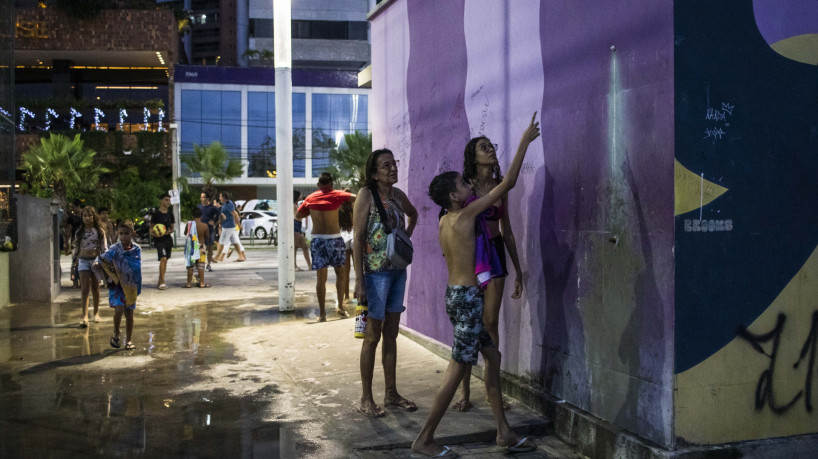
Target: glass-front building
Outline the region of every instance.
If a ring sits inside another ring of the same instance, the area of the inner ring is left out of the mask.
[[[224,68],[177,66],[175,83],[176,117],[178,131],[180,156],[192,155],[195,145],[205,146],[215,141],[221,142],[231,157],[241,159],[244,166],[243,176],[230,185],[256,186],[257,198],[274,198],[276,178],[276,138],[275,87],[273,81],[274,69],[244,68]],[[293,71],[292,108],[293,182],[295,186],[312,187],[320,174],[330,165],[330,151],[343,141],[344,135],[356,131],[370,133],[368,113],[368,89],[360,88],[348,72]],[[181,175],[190,177],[191,183],[198,182],[181,163]],[[318,83],[323,85],[308,85],[304,83]]]

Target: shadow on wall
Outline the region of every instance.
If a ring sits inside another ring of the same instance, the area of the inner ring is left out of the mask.
[[[634,292],[637,302],[622,333],[618,349],[619,358],[628,365],[628,375],[643,375],[647,372],[654,373],[647,376],[649,383],[661,382],[667,366],[666,359],[671,358],[672,353],[654,352],[654,346],[662,346],[666,342],[665,327],[664,306],[657,283],[657,277],[651,261],[655,260],[650,231],[647,224],[636,180],[627,149],[624,149],[625,159],[622,165],[624,178],[627,183],[626,189],[630,191],[638,230],[635,234],[640,239],[634,242],[640,244],[642,265],[635,279]],[[615,419],[615,424],[624,426],[639,425],[639,432],[650,432],[649,437],[665,437],[667,433],[660,431],[662,426],[649,422],[652,418],[645,419],[639,416],[639,408],[647,402],[661,407],[663,400],[645,400],[646,394],[661,392],[641,390],[644,382],[636,383],[635,378],[630,378],[624,404]],[[655,363],[654,359],[662,360]]]
[[[556,203],[554,177],[544,166],[537,176],[537,183],[545,183],[542,205],[541,222],[542,232],[541,257],[543,264],[543,275],[545,279],[546,307],[537,309],[538,323],[543,324],[544,347],[541,366],[544,376],[544,386],[546,390],[562,398],[569,398],[576,404],[587,406],[589,399],[589,389],[588,372],[584,365],[585,358],[584,345],[585,340],[581,316],[576,307],[578,294],[576,286],[572,281],[577,271],[574,252],[570,244],[559,238],[567,236],[567,232],[559,230],[556,226],[555,207]],[[579,225],[579,207],[574,205],[573,228]],[[576,195],[579,195],[581,187],[578,181],[574,184]],[[561,378],[563,372],[571,377],[571,380]]]

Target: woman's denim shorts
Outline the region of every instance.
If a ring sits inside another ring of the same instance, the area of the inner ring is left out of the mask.
[[[368,307],[368,316],[377,320],[384,321],[386,313],[401,313],[406,310],[403,304],[406,281],[406,269],[392,270],[365,274],[365,284]]]

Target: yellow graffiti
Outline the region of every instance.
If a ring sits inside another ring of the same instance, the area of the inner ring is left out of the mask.
[[[674,169],[675,205],[675,215],[677,216],[699,208],[711,202],[723,194],[728,191],[728,189],[707,180],[685,168],[678,160],[675,160]]]
[[[772,49],[781,55],[789,59],[799,62],[814,65],[818,65],[818,34],[805,34],[783,39],[771,45]]]
[[[49,24],[45,22],[27,21],[16,21],[16,29],[15,38],[23,38],[44,39],[49,38]]]
[[[818,297],[818,246],[810,257],[772,303],[746,330],[756,335],[766,334],[780,325],[785,327],[775,348],[777,357],[774,371],[770,371],[771,359],[769,355],[774,347],[772,340],[760,344],[767,355],[759,353],[745,338],[737,337],[701,363],[675,376],[675,400],[676,434],[687,441],[700,444],[713,444],[812,433],[818,431],[818,412],[810,412],[806,402],[806,386],[813,378],[805,361],[810,356],[803,354],[805,342],[809,341],[812,317],[818,306],[814,300]],[[759,378],[766,374],[771,379],[762,381],[768,395],[759,406],[759,383]],[[776,406],[787,409],[774,410]]]

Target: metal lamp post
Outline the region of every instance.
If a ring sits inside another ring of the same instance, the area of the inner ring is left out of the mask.
[[[294,255],[293,225],[294,211],[292,204],[293,198],[292,98],[291,59],[291,0],[273,0],[274,17],[275,105],[276,133],[276,169],[278,216],[278,268],[279,312],[289,312],[294,310],[294,289],[295,275],[293,259]]]

